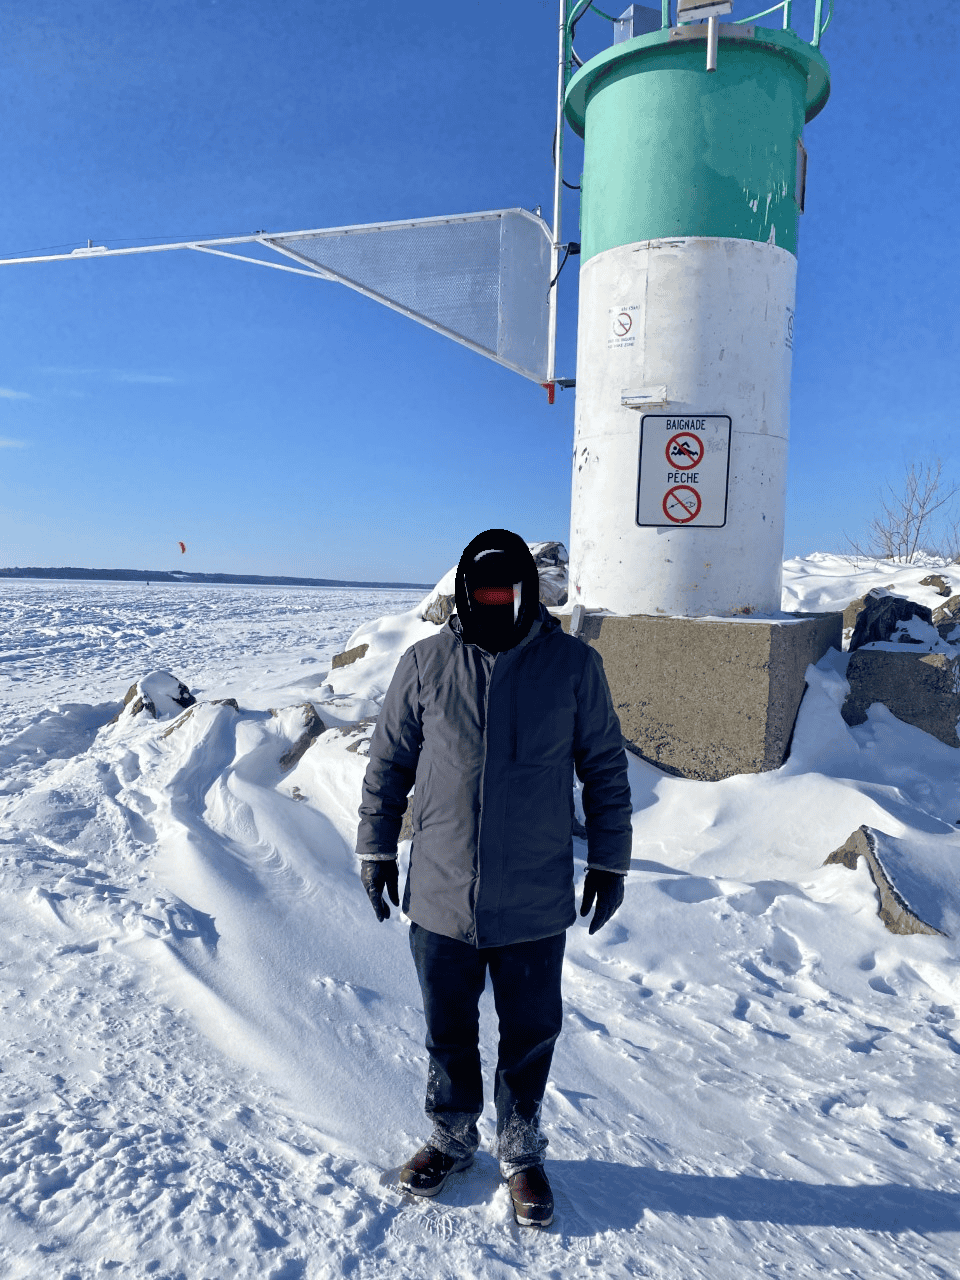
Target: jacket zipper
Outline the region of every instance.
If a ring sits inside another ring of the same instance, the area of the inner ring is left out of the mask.
[[[518,681],[516,668],[522,660],[522,656],[518,655],[514,664],[514,669],[511,673],[510,704],[510,761],[514,763],[518,760]]]
[[[481,882],[481,843],[483,812],[483,799],[488,743],[488,713],[490,690],[495,665],[498,655],[494,655],[485,689],[484,702],[483,741],[484,747],[480,783],[479,811],[477,833],[477,879],[473,913],[474,944],[478,949],[480,944],[477,916],[477,908],[480,896]]]

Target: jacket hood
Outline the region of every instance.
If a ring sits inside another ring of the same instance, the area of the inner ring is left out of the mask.
[[[524,541],[515,533],[502,529],[489,529],[478,535],[465,548],[459,563],[455,580],[455,598],[463,640],[495,653],[510,649],[523,640],[540,615],[539,576],[533,557]]]

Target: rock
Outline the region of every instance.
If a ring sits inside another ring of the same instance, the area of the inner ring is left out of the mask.
[[[865,605],[867,597],[862,596],[850,602],[843,610],[843,632],[852,634],[858,618]]]
[[[453,595],[439,594],[431,602],[422,614],[423,620],[431,622],[438,627],[443,625],[455,611],[456,607],[455,597]]]
[[[349,725],[341,727],[337,732],[342,736],[349,736],[354,739],[346,746],[346,751],[363,756],[369,756],[369,745],[376,723],[376,717],[367,717]]]
[[[171,725],[161,736],[165,739],[169,737],[189,720],[200,704],[195,702],[181,715]],[[222,699],[211,699],[209,705],[227,706],[239,714],[239,707],[237,701],[231,697]]]
[[[363,756],[368,755],[370,739],[376,725],[376,717],[368,717],[353,723],[336,727],[335,732],[338,736],[351,738],[345,750]],[[412,803],[413,789],[408,796],[397,841],[412,840],[413,836],[412,813]]]
[[[856,619],[849,646],[851,652],[860,648],[865,644],[889,640],[898,624],[914,617],[919,617],[927,623],[931,622],[932,614],[929,608],[904,597],[882,593],[880,589],[874,589],[863,598],[863,606]],[[853,607],[849,605],[844,612],[844,624],[846,625],[847,611]]]
[[[365,643],[333,656],[331,665],[331,669],[337,669],[351,664],[364,657],[370,645]]]
[[[568,554],[565,545],[558,541],[549,541],[528,544],[538,570],[542,572],[551,568],[558,568],[566,573],[568,564]]]
[[[131,715],[136,715],[144,710],[143,700],[139,696],[137,683],[133,683],[129,688],[124,696],[121,709],[113,719],[109,722],[112,724],[117,723],[121,716],[128,707],[135,703],[130,712]]]
[[[369,741],[377,722],[377,716],[368,716],[353,722],[332,726],[329,731],[333,737],[346,737],[354,739],[345,749],[355,753],[361,744]]]
[[[932,574],[921,580],[919,585],[924,586],[931,586],[936,588],[939,595],[943,597],[949,597],[951,593],[951,587],[941,575]]]
[[[196,710],[196,704],[190,707],[180,716],[162,733],[161,737],[165,739],[169,737],[189,720]]]
[[[279,762],[281,771],[287,772],[294,767],[317,738],[327,730],[325,725],[311,702],[304,702],[300,707],[303,730],[291,747],[281,755]],[[273,710],[271,715],[278,715]]]
[[[913,934],[942,935],[941,931],[923,920],[907,903],[899,893],[884,869],[878,856],[878,843],[876,834],[868,826],[860,826],[843,845],[828,856],[823,865],[840,864],[852,870],[856,869],[859,858],[863,857],[877,890],[879,899],[879,916],[889,931],[895,934]]]
[[[564,578],[563,582],[559,582],[547,576],[541,575],[539,601],[549,608],[556,608],[566,604],[568,597],[566,579]]]
[[[115,723],[124,715],[132,717],[145,712],[154,719],[161,719],[171,715],[178,715],[183,710],[194,705],[196,700],[187,687],[169,671],[154,671],[130,686],[123,700],[123,708],[110,723]]]
[[[851,726],[866,722],[868,708],[875,703],[882,703],[899,719],[937,737],[948,746],[960,747],[956,724],[960,718],[960,657],[937,653],[900,653],[881,650],[858,650],[850,656],[846,674],[850,689],[841,709],[843,720]]]
[[[540,601],[549,608],[559,607],[567,602],[568,582],[568,553],[563,543],[555,541],[528,544],[537,567],[540,579]]]
[[[954,623],[960,620],[960,593],[950,597],[933,612],[932,620],[935,625],[943,623]]]
[[[195,702],[167,728],[161,736],[164,740],[169,737],[189,720],[201,704]],[[234,712],[239,712],[239,707],[235,699],[231,698],[224,699],[212,699],[209,705],[222,705],[230,707]]]

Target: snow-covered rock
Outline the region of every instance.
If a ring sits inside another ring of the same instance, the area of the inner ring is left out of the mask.
[[[864,825],[852,834],[844,844],[827,858],[825,865],[839,864],[853,870],[862,856],[876,887],[879,899],[879,917],[893,934],[958,934],[960,919],[960,833],[944,823],[940,833],[913,833],[909,839],[899,839]]]
[[[150,673],[131,685],[123,700],[123,709],[119,715],[131,718],[144,712],[154,719],[165,719],[179,714],[185,709],[194,704],[196,700],[185,684],[169,671],[159,670]]]
[[[862,598],[862,606],[858,612],[849,645],[850,652],[866,645],[889,640],[901,624],[916,618],[929,627],[931,623],[932,614],[930,608],[917,602],[881,589],[874,589]],[[912,635],[908,630],[905,634]]]

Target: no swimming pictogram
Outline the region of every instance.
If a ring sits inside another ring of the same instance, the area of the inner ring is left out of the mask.
[[[671,436],[666,447],[666,456],[668,464],[677,471],[688,471],[697,467],[703,459],[704,453],[704,444],[702,438],[688,432],[682,432]]]
[[[702,504],[701,496],[696,489],[688,485],[678,485],[669,489],[665,495],[662,504],[664,514],[671,523],[685,524],[694,520],[700,512]]]

